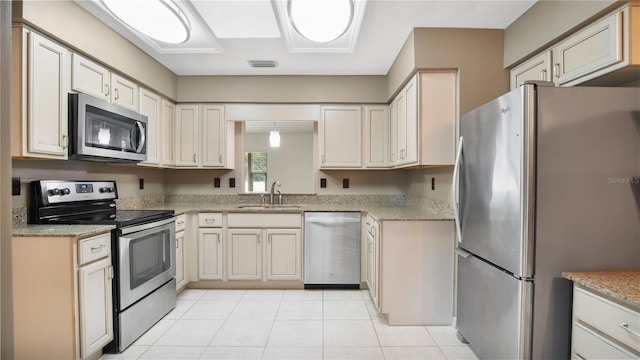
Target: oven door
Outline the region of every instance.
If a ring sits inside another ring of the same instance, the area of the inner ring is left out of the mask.
[[[118,267],[119,273],[118,284],[119,310],[122,311],[175,277],[176,272],[175,259],[175,216],[171,218],[147,224],[124,227],[120,229],[118,240]]]

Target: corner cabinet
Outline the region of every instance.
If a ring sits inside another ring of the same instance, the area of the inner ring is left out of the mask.
[[[24,158],[67,159],[69,139],[68,128],[68,94],[70,90],[71,54],[66,48],[28,29],[15,25],[12,29],[12,97],[12,157]]]
[[[203,105],[189,104],[187,105],[177,105],[175,111],[175,167],[205,168],[215,168],[234,169],[234,122],[226,122],[223,105]]]
[[[13,300],[14,328],[13,326],[15,358],[40,358],[83,359],[96,358],[101,355],[103,347],[113,339],[113,326],[112,289],[113,269],[111,263],[111,233],[104,233],[88,238],[62,237],[14,237],[12,243],[14,259],[30,259],[30,261],[13,261]]]
[[[391,156],[393,165],[397,168],[414,167],[447,166],[453,165],[454,161],[456,141],[457,98],[457,71],[424,71],[417,74],[411,79],[394,99],[390,107],[391,131],[392,137]]]
[[[320,168],[324,169],[339,168],[358,168],[362,167],[362,110],[361,106],[321,106],[321,115],[318,129],[319,149],[320,160],[319,160]]]

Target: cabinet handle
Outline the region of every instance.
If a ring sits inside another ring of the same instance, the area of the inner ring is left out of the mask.
[[[67,149],[68,147],[68,135],[64,134],[63,133],[62,138],[63,149]]]
[[[115,100],[118,100],[119,98],[119,92],[118,88],[115,88],[114,90],[115,96]]]
[[[219,155],[219,163],[222,163],[223,159],[222,161],[222,155]]]
[[[110,95],[110,89],[108,84],[105,84],[105,95],[108,96]]]
[[[261,239],[261,235],[258,235],[257,238],[257,244],[260,244]]]
[[[179,247],[179,239],[176,239],[176,249],[180,248]]]
[[[268,243],[271,244],[272,234],[269,234],[268,237]]]
[[[114,270],[113,266],[109,266],[108,271],[108,279],[113,279],[114,277]]]
[[[631,329],[627,323],[622,323],[618,325],[626,331],[632,334],[637,337],[640,337],[640,333]]]
[[[560,63],[555,63],[554,66],[554,74],[556,78],[559,78],[560,76]]]
[[[547,79],[547,70],[545,69],[544,68],[541,72],[541,79],[542,81],[546,81]]]
[[[219,243],[221,242],[221,235],[220,234],[216,234],[218,244]]]
[[[326,158],[325,155],[322,155],[322,163],[325,163],[326,162]]]
[[[99,252],[101,252],[103,248],[107,247],[103,244],[97,247],[91,247],[90,249],[92,253]]]

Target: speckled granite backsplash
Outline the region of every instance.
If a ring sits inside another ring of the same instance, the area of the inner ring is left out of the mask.
[[[395,206],[407,205],[407,196],[403,195],[316,195],[294,194],[284,194],[284,204],[365,204]],[[172,194],[165,195],[165,205],[213,204],[241,204],[250,203],[261,204],[261,195],[206,195],[190,194],[186,195]]]
[[[449,202],[418,197],[410,197],[406,195],[322,195],[300,194],[285,194],[284,199],[285,204],[345,204],[391,206],[411,206],[433,210],[451,217],[453,213]],[[164,205],[218,204],[240,204],[253,203],[257,204],[261,203],[260,195],[203,195],[191,194],[187,195],[171,194],[164,195],[159,194],[145,196],[124,198],[116,200],[117,208],[122,210],[143,208]],[[21,226],[27,224],[27,207],[12,208],[13,227]]]

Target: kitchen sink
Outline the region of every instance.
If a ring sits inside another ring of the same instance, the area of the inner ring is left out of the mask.
[[[237,208],[250,210],[255,209],[296,209],[300,207],[297,205],[242,205]]]

